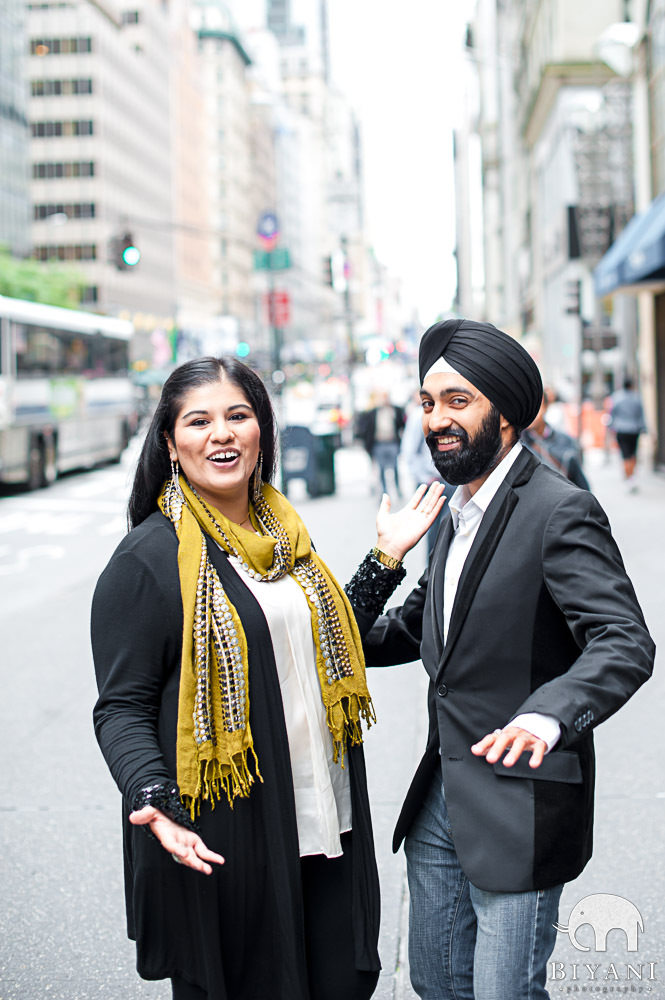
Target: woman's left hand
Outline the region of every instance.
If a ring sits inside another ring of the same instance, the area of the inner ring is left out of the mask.
[[[181,826],[154,807],[146,806],[141,809],[130,813],[129,820],[133,825],[149,825],[152,833],[176,862],[208,875],[212,873],[211,863],[224,864],[225,859],[220,855],[208,849],[199,835]]]
[[[392,513],[390,497],[384,493],[376,519],[377,533],[377,547],[386,554],[400,560],[423,536],[435,521],[445,502],[444,483],[434,482],[428,487],[424,485],[419,486],[409,501],[402,509]]]

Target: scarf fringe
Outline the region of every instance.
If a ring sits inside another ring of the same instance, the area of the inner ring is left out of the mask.
[[[333,736],[333,762],[338,763],[344,769],[344,760],[347,747],[363,744],[362,728],[360,722],[361,717],[364,721],[368,730],[376,721],[376,713],[370,696],[343,695],[340,700],[328,706],[326,712],[328,726]],[[340,711],[342,716],[341,721],[339,717]]]
[[[263,778],[260,772],[258,761],[254,748],[250,746],[249,748],[235,753],[223,764],[216,758],[200,760],[197,786],[194,795],[180,795],[193,820],[199,815],[202,801],[209,801],[213,810],[224,793],[231,809],[233,809],[235,797],[247,798],[250,794],[250,790],[256,779],[263,784]],[[249,753],[252,757],[254,774],[252,774],[248,760]]]

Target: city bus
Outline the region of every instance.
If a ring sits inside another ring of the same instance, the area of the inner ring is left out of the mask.
[[[137,413],[134,390],[129,374],[129,346],[134,327],[130,322],[83,312],[0,296],[0,484],[23,484],[29,488],[47,487],[62,472],[92,466],[102,461],[118,461],[136,427]]]

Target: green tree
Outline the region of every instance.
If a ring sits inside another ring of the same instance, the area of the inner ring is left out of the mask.
[[[0,248],[0,294],[11,297],[69,308],[77,308],[80,304],[82,291],[87,282],[82,274],[74,270],[30,259],[22,259],[14,257],[5,248]]]

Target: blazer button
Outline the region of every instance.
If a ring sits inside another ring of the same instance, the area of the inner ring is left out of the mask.
[[[440,697],[445,697],[448,693],[448,689],[446,684],[442,684],[438,686],[437,692]]]

